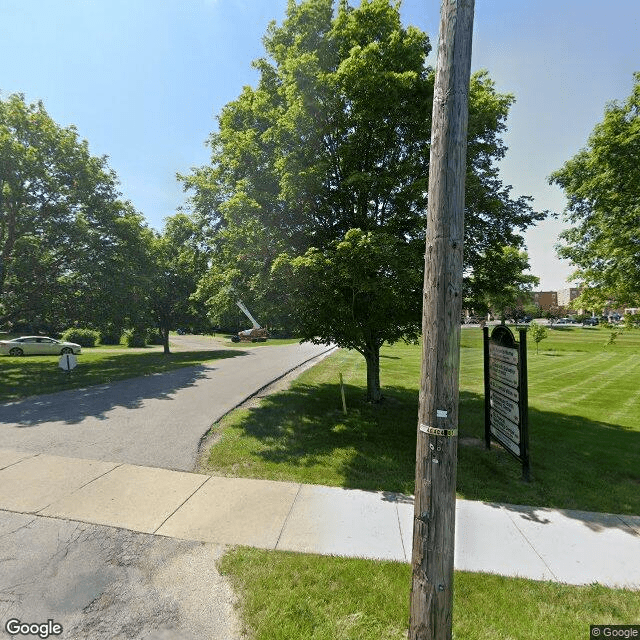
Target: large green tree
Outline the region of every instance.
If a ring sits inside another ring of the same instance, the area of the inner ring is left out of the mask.
[[[142,217],[127,203],[119,199],[116,176],[108,167],[106,158],[91,156],[86,141],[79,140],[75,127],[60,127],[49,116],[42,103],[28,104],[22,95],[16,94],[0,100],[0,326],[10,323],[54,330],[75,322],[100,326],[109,324],[122,326],[128,317],[137,315],[144,308],[145,274],[149,265],[148,243],[150,236]]]
[[[632,94],[623,102],[613,102],[607,105],[602,122],[596,125],[584,148],[551,176],[550,181],[563,189],[568,199],[565,218],[572,226],[561,234],[560,256],[568,259],[577,267],[574,276],[584,288],[579,300],[588,308],[611,305],[640,307],[640,73],[635,73]]]
[[[473,309],[476,314],[485,314],[489,310],[504,323],[507,318],[518,314],[517,308],[524,305],[529,298],[533,287],[539,284],[539,278],[527,272],[530,267],[527,252],[509,246],[488,249],[484,254],[471,274],[468,289],[470,295],[465,301],[466,308]]]
[[[364,356],[367,364],[367,397],[374,402],[380,399],[379,352],[383,343],[418,338],[416,319],[420,314],[422,279],[420,270],[407,265],[407,244],[392,234],[379,230],[365,232],[360,229],[350,229],[342,239],[334,241],[321,249],[313,247],[300,256],[280,255],[273,265],[274,284],[287,293],[292,325],[301,338],[315,343],[336,341],[343,347],[356,350]]]
[[[219,129],[210,136],[212,163],[183,177],[195,213],[210,224],[214,251],[211,270],[199,290],[218,314],[234,301],[229,292],[238,292],[258,315],[274,325],[291,323],[304,337],[357,349],[366,357],[370,379],[368,399],[380,399],[377,369],[379,347],[383,342],[415,337],[419,333],[434,72],[425,62],[431,47],[427,36],[417,28],[402,26],[398,6],[386,0],[362,0],[356,9],[343,0],[335,8],[333,0],[290,0],[283,24],[271,24],[263,41],[267,56],[253,63],[261,76],[257,88],[245,87],[239,98],[226,105],[218,119]],[[469,274],[481,262],[488,248],[506,245],[522,246],[519,232],[541,216],[532,211],[527,198],[511,199],[510,190],[499,181],[496,163],[506,152],[500,137],[513,96],[498,94],[486,72],[475,74],[471,84],[465,254]],[[371,264],[347,259],[344,250],[347,246]],[[335,322],[319,309],[336,312]],[[388,313],[376,312],[378,304]]]
[[[150,274],[148,296],[152,317],[161,334],[165,353],[169,353],[169,331],[183,326],[201,326],[206,313],[203,303],[190,297],[195,293],[199,282],[207,270],[207,251],[203,241],[201,227],[184,213],[179,213],[166,219],[163,231],[154,238],[152,251],[154,266]]]

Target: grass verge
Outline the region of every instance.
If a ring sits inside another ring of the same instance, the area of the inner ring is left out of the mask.
[[[242,601],[241,612],[251,640],[400,640],[406,638],[409,613],[410,566],[406,564],[308,555],[240,547],[231,551],[221,558],[220,569],[229,579]],[[453,637],[468,640],[565,640],[569,638],[589,638],[589,624],[631,624],[640,622],[637,592],[605,588],[597,585],[580,587],[476,573],[455,572]]]
[[[468,499],[629,514],[640,514],[640,331],[620,335],[612,345],[605,346],[610,333],[605,329],[585,329],[578,327],[552,331],[536,356],[534,343],[529,345],[530,440],[533,483],[521,482],[519,465],[501,448],[484,449],[482,335],[479,329],[462,330],[460,392],[458,494]],[[407,344],[382,348],[381,375],[386,400],[377,407],[364,402],[365,363],[358,353],[341,351],[302,374],[288,390],[265,398],[259,407],[231,413],[216,427],[222,436],[209,453],[208,469],[213,473],[366,489],[414,493],[415,447],[421,348]],[[338,375],[344,375],[348,410],[346,417],[342,412]]]
[[[241,356],[241,351],[220,349],[208,351],[178,352],[165,355],[161,350],[128,352],[122,353],[107,349],[86,349],[78,358],[78,365],[69,376],[58,367],[59,356],[33,356],[17,358],[7,357],[0,358],[0,402],[5,402],[33,395],[89,386],[155,373],[160,373],[187,366],[192,366],[216,359]]]

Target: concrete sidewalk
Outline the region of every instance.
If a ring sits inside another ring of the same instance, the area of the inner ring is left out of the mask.
[[[111,462],[36,454],[0,448],[0,510],[115,527],[179,539],[332,555],[410,561],[412,541],[413,498],[399,494],[354,490],[286,482],[219,477]],[[455,565],[458,570],[479,571],[573,584],[596,583],[640,589],[640,516],[623,516],[457,500]]]

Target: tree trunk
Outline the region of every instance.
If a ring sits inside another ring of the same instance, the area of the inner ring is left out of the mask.
[[[382,399],[382,395],[380,385],[380,368],[379,345],[373,345],[366,348],[364,353],[367,369],[367,394],[366,398],[368,402],[379,403]]]
[[[161,327],[160,329],[163,341],[163,353],[166,354],[170,354],[169,341],[169,328],[167,327]]]

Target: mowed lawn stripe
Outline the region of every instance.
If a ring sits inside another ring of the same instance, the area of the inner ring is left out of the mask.
[[[560,400],[560,404],[577,403],[596,394],[601,394],[604,389],[611,385],[619,386],[620,379],[628,374],[629,367],[627,361],[631,359],[629,355],[623,360],[612,366],[611,365],[608,358],[600,356],[593,359],[593,365],[597,367],[597,372],[572,384],[563,386],[563,396],[564,400]]]
[[[583,383],[590,378],[597,379],[602,371],[602,366],[598,359],[600,354],[588,353],[568,353],[552,358],[546,355],[528,357],[529,386],[536,392],[538,397],[564,394],[566,389],[573,385],[582,387]],[[562,357],[562,364],[557,363],[557,357]]]
[[[615,355],[616,364],[611,364],[611,358],[606,354],[590,354],[579,361],[573,374],[567,373],[561,379],[556,381],[557,387],[552,390],[540,392],[539,386],[549,387],[548,379],[539,385],[535,377],[530,376],[529,405],[542,408],[552,402],[556,409],[565,410],[570,413],[610,423],[615,418],[627,418],[621,426],[631,426],[637,422],[636,418],[640,411],[633,381],[637,373],[637,356],[630,354],[625,356]],[[621,399],[627,408],[623,411],[619,411]],[[542,373],[537,371],[538,380]]]
[[[629,375],[632,364],[633,356],[627,356],[624,360],[602,372],[599,384],[590,385],[585,392],[576,396],[576,402],[588,409],[597,412],[601,420],[612,423],[613,419],[612,413],[619,406],[622,400],[628,400],[628,394],[631,390],[626,389],[629,383]],[[608,365],[605,359],[604,366]]]
[[[640,376],[640,359],[636,356],[631,356],[626,360],[630,360],[628,370],[625,375],[620,377],[618,381],[623,390],[627,395],[627,397],[610,416],[610,421],[632,426],[636,424],[640,415],[640,385],[636,382]]]
[[[539,363],[529,361],[529,380],[530,396],[535,392],[537,398],[558,398],[561,402],[573,389],[582,392],[592,384],[598,384],[609,372],[604,370],[608,365],[603,359],[601,354],[577,354],[562,356],[566,364],[558,366],[547,361]]]
[[[640,388],[633,392],[623,404],[619,406],[618,410],[610,414],[610,420],[614,422],[620,423],[624,426],[633,421],[637,420],[637,416],[640,415]]]

